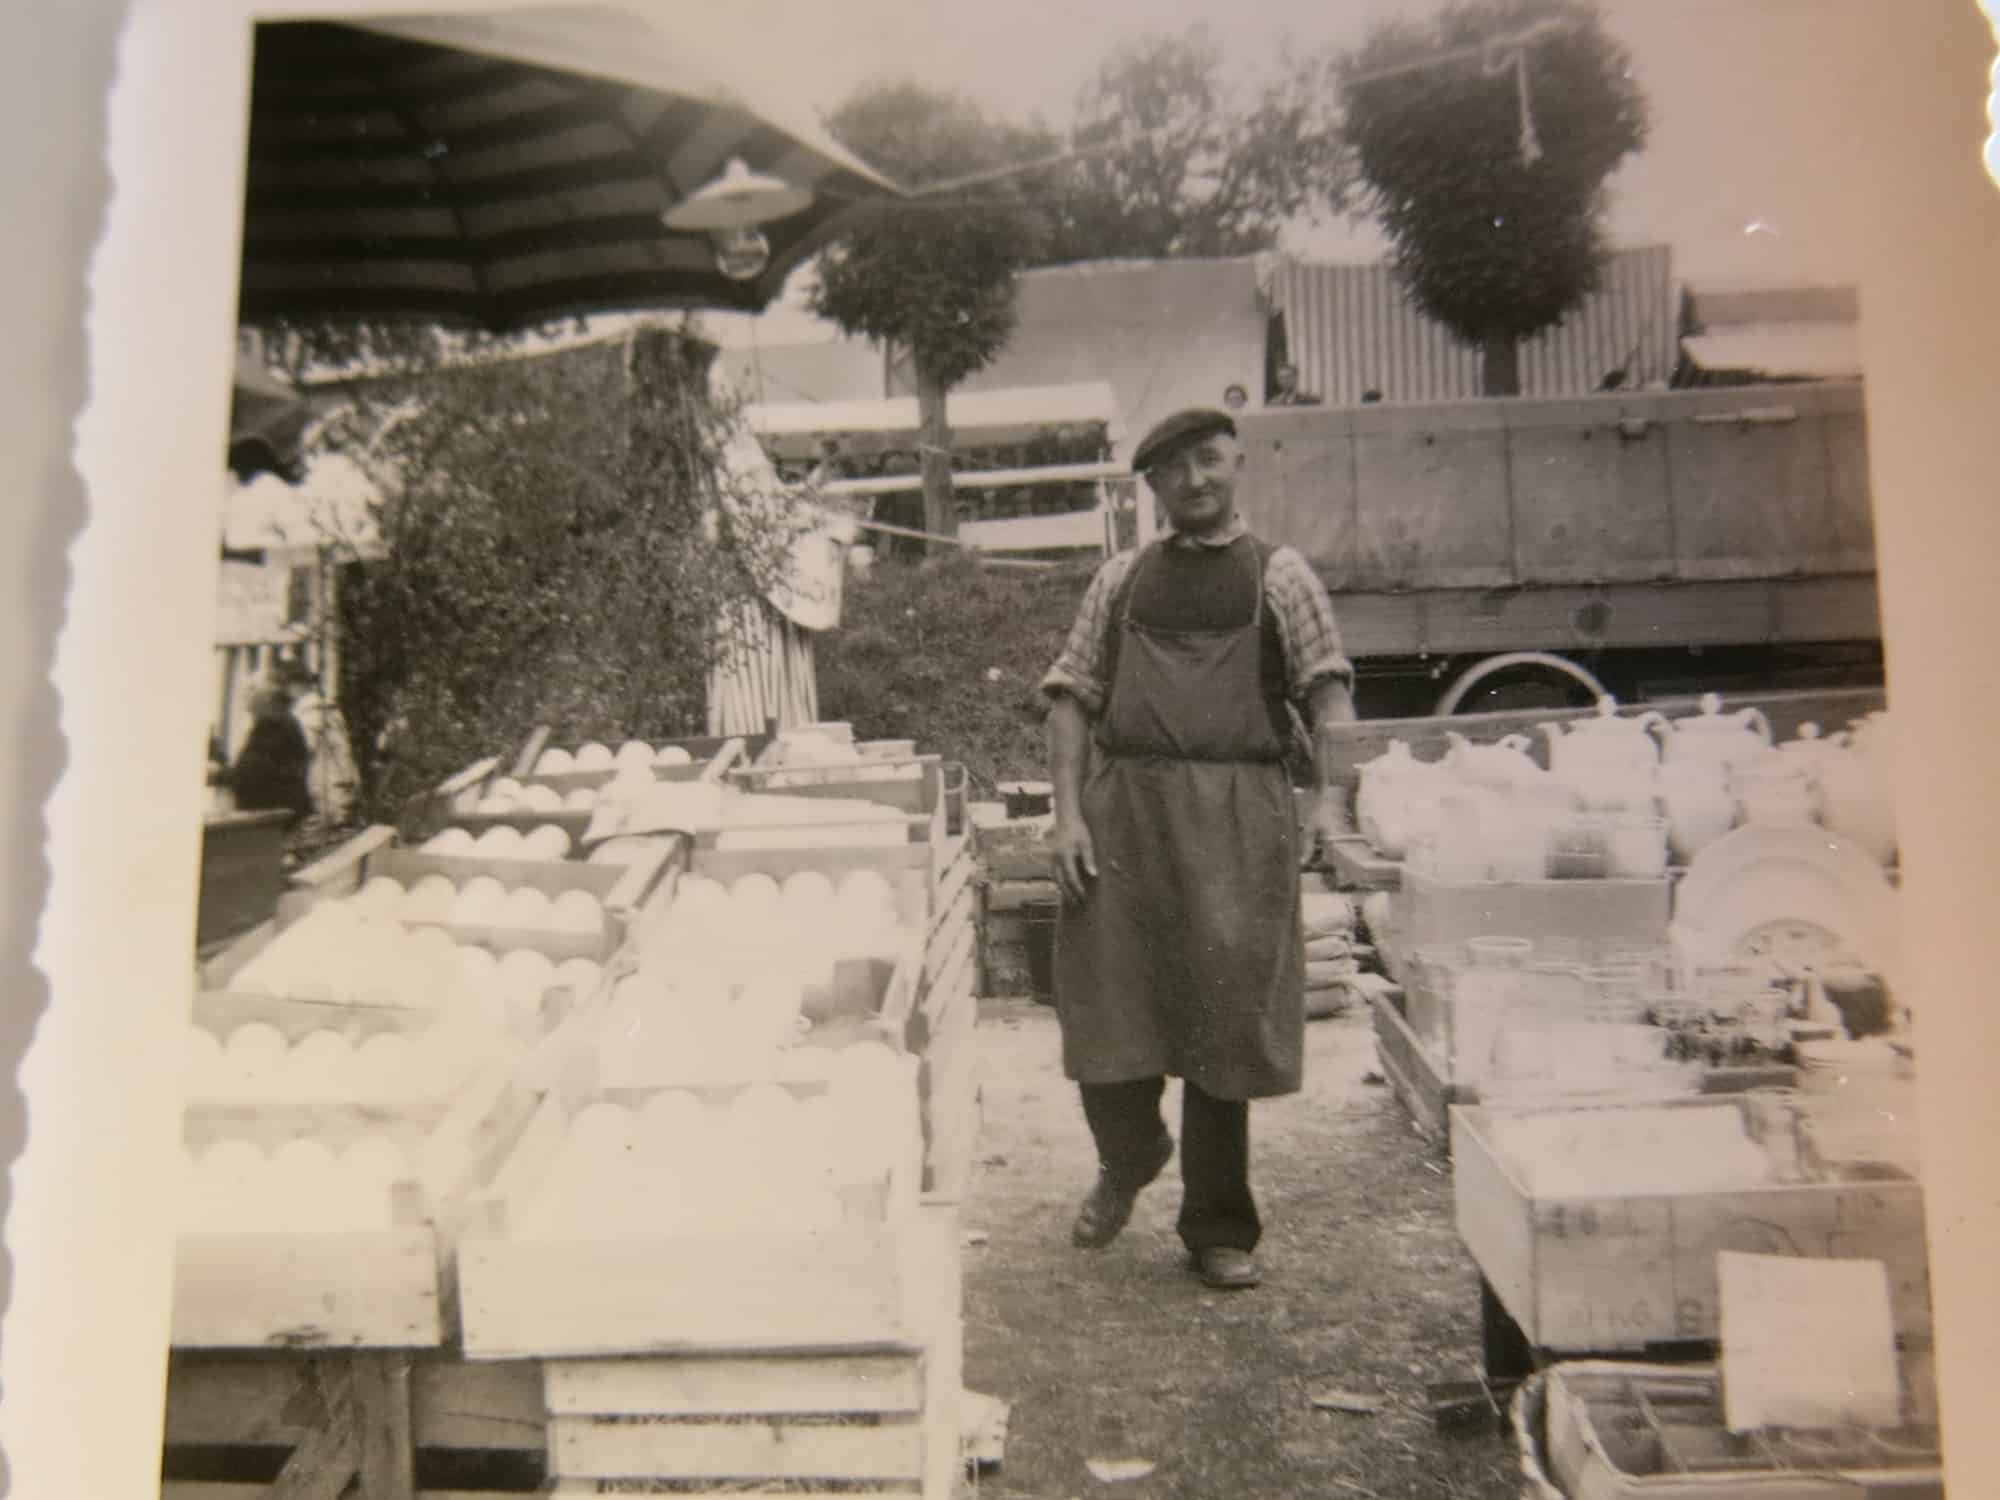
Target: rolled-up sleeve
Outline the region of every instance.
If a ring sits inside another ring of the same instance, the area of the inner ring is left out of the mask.
[[[1101,713],[1109,688],[1102,678],[1112,598],[1136,554],[1127,552],[1110,559],[1099,569],[1089,585],[1058,658],[1038,685],[1045,699],[1065,694],[1075,699],[1092,718]]]
[[[1325,589],[1300,553],[1287,545],[1275,548],[1266,567],[1266,593],[1278,622],[1285,653],[1288,695],[1303,706],[1314,688],[1323,681],[1334,677],[1353,689],[1354,667],[1345,652],[1331,601]]]

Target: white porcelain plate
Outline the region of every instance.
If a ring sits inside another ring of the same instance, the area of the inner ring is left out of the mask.
[[[1895,951],[1895,894],[1878,864],[1858,846],[1813,825],[1749,824],[1702,848],[1679,883],[1675,899],[1674,924],[1717,958],[1769,957],[1805,967],[1820,959],[1847,954],[1882,971],[1893,967]]]

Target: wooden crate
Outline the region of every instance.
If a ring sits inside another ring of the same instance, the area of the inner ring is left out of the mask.
[[[898,758],[872,757],[860,764],[829,767],[768,766],[735,767],[726,773],[729,783],[749,792],[766,792],[788,796],[861,799],[889,806],[925,820],[928,841],[941,844],[947,835],[941,756],[929,754]],[[884,771],[897,771],[918,767],[919,776],[903,779],[879,779]]]
[[[896,891],[899,921],[913,929],[929,933],[933,906],[933,853],[927,845],[909,844],[781,849],[719,849],[696,846],[690,858],[689,872],[728,885],[745,874],[762,873],[780,881],[800,871],[817,870],[835,880],[854,870],[871,869],[883,875]]]
[[[541,1367],[533,1362],[475,1363],[442,1351],[173,1351],[167,1369],[162,1461],[162,1500],[265,1500],[277,1494],[340,1494],[351,1476],[359,1475],[368,1500],[506,1493],[540,1485],[546,1468],[546,1420]],[[468,1477],[451,1489],[415,1488],[421,1468],[479,1472],[478,1489]],[[279,1473],[278,1488],[243,1477]]]
[[[1426,1140],[1449,1151],[1451,1105],[1480,1103],[1478,1088],[1451,1080],[1449,1066],[1440,1049],[1418,1034],[1407,1016],[1408,994],[1395,992],[1375,995],[1372,1005],[1378,1063],[1391,1089],[1410,1116],[1414,1127]],[[1707,1096],[1740,1093],[1755,1089],[1792,1087],[1798,1079],[1798,1068],[1780,1064],[1761,1066],[1727,1066],[1702,1070],[1699,1090]]]
[[[1465,1101],[1460,1089],[1449,1080],[1444,1066],[1407,1020],[1401,994],[1377,994],[1372,1005],[1378,1064],[1386,1081],[1411,1118],[1418,1133],[1433,1144],[1449,1143],[1449,1111],[1452,1104]]]
[[[393,878],[408,886],[429,875],[442,875],[457,885],[488,875],[510,889],[530,887],[555,897],[574,890],[587,891],[601,901],[607,922],[598,934],[454,923],[439,923],[458,941],[504,951],[521,947],[535,948],[557,961],[577,956],[605,962],[619,946],[635,916],[671,873],[686,863],[685,840],[663,834],[646,856],[627,864],[596,864],[575,860],[535,860],[427,853],[400,845],[394,829],[379,825],[366,830],[297,874],[281,914],[290,921],[319,901],[348,896],[379,875]]]
[[[524,785],[543,784],[565,794],[580,788],[601,789],[615,777],[615,771],[575,771],[548,775],[510,774],[501,770],[498,758],[487,758],[444,782],[428,800],[428,816],[416,821],[426,834],[446,825],[458,826],[476,834],[495,826],[507,826],[525,832],[548,823],[565,829],[574,844],[580,844],[594,819],[595,807],[535,811],[520,809],[502,813],[481,812],[478,805],[500,779],[511,779]],[[743,755],[741,740],[721,740],[718,749],[686,766],[653,768],[654,780],[663,782],[716,780]]]
[[[1455,944],[1481,936],[1508,936],[1542,940],[1554,938],[1625,942],[1652,947],[1667,947],[1671,883],[1666,879],[1554,880],[1527,882],[1448,883],[1408,870],[1396,898],[1395,940],[1407,956],[1434,944]]]
[[[364,1134],[387,1134],[412,1155],[415,1175],[392,1190],[393,1228],[342,1233],[183,1233],[177,1238],[170,1343],[180,1349],[248,1348],[431,1347],[450,1337],[449,1267],[472,1195],[491,1181],[528,1124],[536,1101],[498,1063],[449,1098],[398,1105],[320,1104],[197,1107],[185,1112],[183,1130],[190,1150],[223,1137],[254,1139],[267,1151],[287,1140],[309,1135],[340,1143]]]
[[[459,1243],[457,1274],[465,1352],[473,1358],[563,1357],[626,1354],[904,1348],[920,1342],[920,1291],[909,1270],[921,1169],[915,1089],[910,1090],[907,1150],[886,1178],[849,1204],[849,1217],[838,1228],[810,1234],[775,1230],[610,1238],[579,1224],[574,1240],[529,1239],[513,1234],[525,1199],[546,1179],[573,1113],[596,1096],[636,1106],[661,1089],[598,1091],[573,1081],[548,1093],[487,1193],[475,1205]],[[816,1086],[798,1083],[793,1092],[812,1093]]]
[[[910,1262],[911,1316],[920,1337],[908,1347],[863,1353],[805,1351],[784,1355],[728,1355],[550,1360],[544,1364],[550,1471],[555,1495],[600,1494],[671,1481],[677,1492],[709,1495],[759,1493],[760,1484],[804,1495],[882,1488],[940,1500],[951,1498],[961,1466],[957,1411],[962,1369],[961,1289],[956,1212],[948,1209],[923,1209],[912,1230]]]
[[[989,881],[983,888],[979,924],[979,991],[983,996],[1050,996],[1054,932],[1061,904],[1053,880]]]
[[[743,759],[751,759],[763,753],[774,738],[775,726],[774,720],[763,733],[731,736],[685,736],[650,742],[657,751],[672,745],[686,750],[695,762],[704,763],[710,761],[732,743],[741,743]],[[544,749],[561,748],[574,752],[582,742],[572,740],[554,741],[551,726],[542,725],[533,730],[510,762],[509,774],[519,779],[531,774]]]
[[[1497,1110],[1456,1104],[1450,1108],[1455,1206],[1459,1233],[1504,1308],[1535,1347],[1561,1352],[1610,1352],[1681,1341],[1713,1341],[1719,1336],[1715,1255],[1720,1250],[1882,1260],[1887,1266],[1898,1331],[1928,1336],[1931,1318],[1921,1183],[1900,1174],[1713,1193],[1634,1193],[1575,1198],[1536,1198],[1492,1142]],[[1695,1096],[1660,1108],[1716,1107],[1733,1101]],[[1616,1107],[1578,1112],[1612,1116]]]
[[[1905,1427],[1881,1433],[1897,1446],[1878,1445],[1864,1429],[1793,1435],[1771,1429],[1731,1436],[1725,1426],[1722,1371],[1718,1367],[1578,1361],[1553,1366],[1538,1382],[1546,1388],[1541,1423],[1530,1425],[1524,1456],[1560,1494],[1595,1500],[1643,1500],[1658,1495],[1680,1500],[1739,1500],[1748,1495],[1794,1500],[1943,1500],[1944,1490],[1935,1414],[1934,1380],[1905,1361]]]
[[[1350,889],[1395,891],[1402,887],[1403,862],[1377,853],[1364,837],[1353,836],[1332,839],[1325,849],[1327,862],[1343,886]]]

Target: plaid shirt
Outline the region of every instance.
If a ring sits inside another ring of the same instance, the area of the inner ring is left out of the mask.
[[[1313,687],[1329,677],[1338,677],[1352,688],[1353,669],[1344,652],[1328,594],[1301,555],[1288,545],[1273,550],[1264,573],[1265,600],[1276,621],[1284,650],[1288,695],[1303,707]],[[1094,718],[1102,712],[1110,687],[1102,675],[1105,647],[1111,624],[1111,603],[1140,552],[1136,550],[1113,556],[1097,572],[1086,593],[1060,656],[1039,685],[1043,695],[1069,694]],[[1173,535],[1168,546],[1226,546],[1248,530],[1240,516],[1223,533],[1209,540]]]

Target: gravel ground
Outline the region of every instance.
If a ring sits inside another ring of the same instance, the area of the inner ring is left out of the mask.
[[[1253,1169],[1265,1226],[1263,1287],[1250,1292],[1212,1293],[1189,1274],[1172,1224],[1180,1192],[1174,1167],[1144,1195],[1124,1236],[1103,1252],[1076,1251],[1067,1241],[1071,1218],[1094,1173],[1094,1157],[1073,1088],[1061,1077],[1054,1011],[1025,1001],[982,1002],[979,1041],[984,1104],[978,1171],[965,1215],[966,1386],[1012,1405],[1004,1466],[979,1480],[983,1495],[1058,1500],[1100,1493],[1118,1500],[1236,1500],[1240,1497],[1365,1495],[1387,1500],[1495,1500],[1520,1494],[1518,1460],[1498,1432],[1439,1435],[1428,1414],[1425,1382],[1473,1373],[1480,1363],[1477,1276],[1453,1229],[1450,1172],[1413,1133],[1389,1090],[1367,1080],[1376,1063],[1370,1023],[1360,1009],[1309,1025],[1305,1092],[1253,1108]],[[1374,1416],[1315,1410],[1311,1396],[1331,1389],[1381,1398]],[[1103,1483],[1086,1467],[1089,1459],[1142,1459],[1156,1466],[1145,1478]],[[1178,1119],[1177,1085],[1169,1085],[1168,1120]]]

